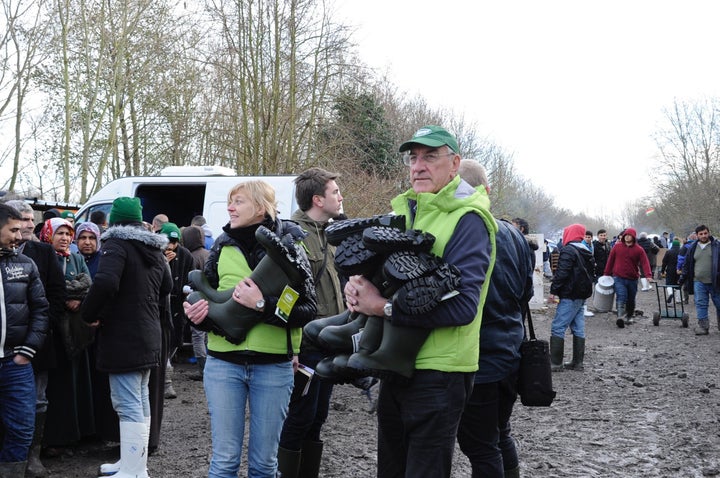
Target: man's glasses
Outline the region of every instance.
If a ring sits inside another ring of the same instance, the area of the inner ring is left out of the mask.
[[[422,159],[426,164],[433,164],[437,162],[440,158],[449,156],[453,156],[457,153],[451,151],[447,153],[439,153],[435,152],[422,155],[406,152],[402,153],[402,158],[403,162],[406,166],[410,166],[416,164],[418,160]]]

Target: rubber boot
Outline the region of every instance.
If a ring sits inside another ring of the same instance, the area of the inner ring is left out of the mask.
[[[40,456],[46,416],[46,412],[42,412],[35,415],[35,425],[32,443],[28,455],[27,467],[25,471],[25,478],[43,478],[48,476],[48,472],[40,460]]]
[[[339,314],[332,316],[316,319],[306,324],[303,328],[303,341],[308,340],[313,344],[318,345],[318,337],[321,331],[326,327],[343,325],[356,318],[357,313],[351,313],[350,310],[345,310]]]
[[[147,471],[147,466],[149,431],[147,422],[120,422],[120,447],[121,457],[119,470],[112,476],[115,478],[149,478]]]
[[[616,323],[617,327],[622,328],[626,327],[625,326],[624,315],[625,317],[625,303],[623,302],[618,302],[617,305],[617,318]]]
[[[306,441],[303,442],[300,466],[299,478],[318,478],[323,450],[323,441]]]
[[[168,360],[168,365],[166,368],[164,386],[164,399],[173,399],[177,398],[177,394],[173,387],[172,380],[173,373],[173,369],[169,362]]]
[[[300,469],[301,451],[294,451],[279,447],[278,450],[277,457],[279,477],[282,478],[298,478]]]
[[[118,472],[120,468],[121,460],[119,460],[113,463],[102,464],[100,467],[100,474],[104,477],[113,475]],[[148,431],[148,435],[149,437],[151,422],[151,417],[145,417],[144,422]]]
[[[353,351],[353,341],[352,337],[359,332],[365,325],[367,320],[367,316],[363,314],[355,314],[355,319],[343,325],[328,326],[322,329],[318,336],[318,344],[321,349],[332,352],[351,354]]]
[[[700,320],[699,318],[698,323],[698,327],[694,328],[695,335],[708,335],[709,333],[709,321],[708,319],[704,319]]]
[[[358,218],[332,222],[325,228],[325,233],[328,243],[334,246],[338,246],[347,238],[354,235],[361,235],[366,228],[374,226],[386,226],[404,230],[406,219],[405,215],[377,215],[370,218]]]
[[[520,467],[518,466],[516,467],[508,470],[504,470],[504,478],[520,478]]]
[[[27,462],[23,461],[24,462],[0,462],[0,478],[14,478],[23,477],[25,473]]]
[[[224,302],[217,302],[212,300],[202,292],[198,290],[188,295],[187,302],[194,303],[201,299],[207,299],[209,304],[208,318],[228,335],[227,339],[232,343],[239,344],[244,340],[250,329],[262,321],[261,315],[256,310],[239,305],[232,297],[234,289],[229,289],[213,295],[214,297],[227,298]],[[279,297],[286,285],[297,287],[269,255],[265,255],[249,276],[256,284],[265,296]]]
[[[635,308],[635,304],[633,303],[626,303],[625,308],[625,323],[626,325],[630,325],[634,323]]]
[[[551,367],[551,371],[556,372],[563,371],[564,342],[564,338],[553,336],[551,334],[550,341],[550,351]]]
[[[382,340],[377,350],[367,355],[358,353],[351,355],[348,361],[348,366],[366,373],[371,376],[383,379],[397,379],[401,377],[410,379],[414,373],[416,356],[430,334],[430,329],[394,325],[388,320],[383,320]]]
[[[204,377],[204,370],[206,362],[206,357],[197,357],[196,360],[197,360],[198,372],[197,374],[190,375],[190,379],[194,381],[202,381]]]
[[[585,338],[581,338],[573,335],[573,354],[572,361],[564,364],[566,369],[578,371],[583,371],[584,367],[583,360],[584,362],[585,342]]]

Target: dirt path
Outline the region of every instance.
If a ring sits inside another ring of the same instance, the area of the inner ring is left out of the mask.
[[[710,336],[695,337],[694,305],[686,306],[691,319],[689,329],[682,328],[679,321],[663,319],[657,327],[652,325],[652,312],[658,309],[655,290],[638,293],[638,308],[645,313],[634,325],[619,330],[610,314],[599,314],[587,319],[587,347],[584,372],[562,372],[553,375],[557,398],[550,408],[529,408],[517,403],[512,422],[520,452],[522,476],[542,478],[591,477],[697,477],[720,476],[720,398],[718,366],[720,362],[720,333],[713,319]],[[206,477],[210,454],[209,420],[201,384],[188,379],[193,366],[181,364],[176,367],[174,382],[179,398],[167,401],[161,448],[149,460],[150,477]],[[321,477],[371,477],[375,475],[376,453],[376,431],[375,416],[367,412],[369,401],[359,390],[349,385],[336,386],[329,420],[324,430],[325,452]],[[96,477],[98,465],[117,456],[119,449],[87,445],[75,449],[74,456],[45,460],[54,477]],[[547,340],[554,309],[552,305],[544,312],[535,312],[536,334]],[[470,477],[469,463],[457,449],[452,477]],[[566,359],[571,352],[571,340],[566,340]]]

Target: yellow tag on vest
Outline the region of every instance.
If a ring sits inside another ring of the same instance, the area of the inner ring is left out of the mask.
[[[275,315],[285,322],[289,321],[289,316],[293,308],[299,297],[299,293],[293,289],[288,285],[283,290],[279,298],[276,309]]]

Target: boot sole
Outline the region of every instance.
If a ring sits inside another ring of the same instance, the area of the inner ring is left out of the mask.
[[[625,323],[623,319],[617,319],[616,324],[618,328],[623,328],[625,327]]]
[[[387,226],[402,230],[405,229],[405,215],[379,215],[368,218],[351,219],[334,222],[325,229],[325,232],[328,243],[335,246],[339,246],[344,240],[353,235],[361,235],[366,228],[374,226]]]
[[[367,249],[380,253],[387,254],[398,251],[429,252],[435,241],[435,237],[430,234],[415,230],[404,231],[396,228],[381,226],[375,226],[364,230],[362,237],[363,242]]]
[[[425,275],[438,269],[442,261],[435,256],[423,253],[417,254],[405,251],[401,251],[390,254],[384,264],[383,270],[387,278],[393,279],[397,281],[405,282],[416,279]]]
[[[360,236],[357,235],[349,237],[338,246],[335,253],[335,265],[337,270],[342,273],[348,275],[363,275],[370,276],[379,269],[381,257],[377,253],[366,248]]]
[[[442,300],[443,296],[448,293],[454,291],[460,284],[460,276],[459,271],[455,267],[445,263],[431,276],[425,276],[409,281],[396,292],[393,302],[405,313],[409,315],[419,315],[427,313],[434,309]]]

